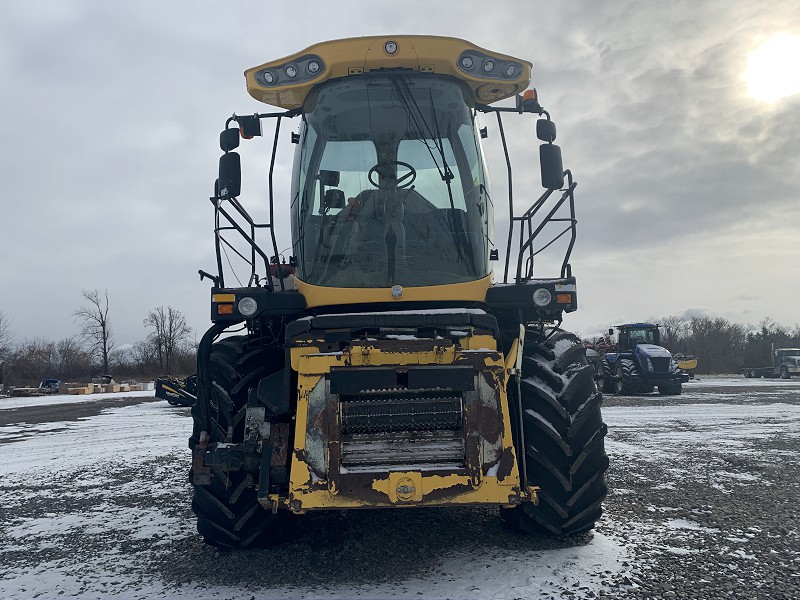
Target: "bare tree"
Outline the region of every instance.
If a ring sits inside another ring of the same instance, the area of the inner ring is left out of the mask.
[[[689,352],[698,357],[698,372],[703,373],[731,373],[741,367],[744,360],[747,338],[747,328],[743,325],[731,322],[726,319],[717,317],[693,317],[689,323],[689,333],[686,341]]]
[[[109,355],[114,346],[111,328],[108,315],[109,311],[109,304],[107,290],[104,290],[102,296],[98,290],[82,290],[82,296],[90,305],[76,310],[73,314],[76,323],[80,328],[79,335],[84,342],[88,344],[88,348],[94,357],[102,362],[103,374],[108,373],[109,367]]]
[[[679,343],[688,334],[688,323],[682,316],[672,315],[673,316],[664,317],[658,320],[662,332],[661,339],[663,345],[674,353],[681,350]]]
[[[63,379],[68,379],[72,380],[88,377],[91,373],[91,354],[81,345],[79,340],[73,336],[69,338],[65,338],[55,344],[54,353],[54,364],[57,375]]]
[[[180,311],[169,306],[165,310],[164,306],[156,308],[149,312],[144,322],[145,327],[151,327],[155,330],[148,336],[148,340],[152,343],[157,355],[160,368],[167,374],[171,373],[173,358],[177,352],[193,331],[188,325],[185,317]]]
[[[10,355],[6,365],[6,373],[9,384],[31,386],[37,386],[40,381],[45,378],[53,377],[55,373],[54,359],[55,345],[52,341],[41,338],[26,339],[17,344],[14,350]]]
[[[14,333],[11,327],[11,321],[7,314],[1,311],[0,312],[0,360],[7,355],[10,350],[14,335]]]

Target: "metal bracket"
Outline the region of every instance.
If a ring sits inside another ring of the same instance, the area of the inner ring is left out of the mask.
[[[242,445],[224,444],[219,444],[217,448],[206,452],[202,458],[203,462],[206,467],[215,466],[221,466],[230,471],[239,470],[244,466],[244,448]]]
[[[537,486],[526,486],[524,493],[524,497],[533,504],[538,506],[539,503],[538,492],[540,488]]]
[[[261,458],[259,472],[258,497],[259,499],[268,497],[270,482],[270,473],[272,458],[272,445],[268,437],[266,440],[261,442]]]
[[[519,455],[517,458],[519,462],[520,482],[523,490],[528,490],[525,436],[523,422],[522,394],[521,385],[525,335],[525,324],[521,322],[519,326],[519,337],[515,367],[516,373],[516,393],[518,435],[519,447]]]
[[[515,363],[515,370],[518,377],[522,376],[521,375],[521,371],[523,358],[524,348],[525,334],[526,332],[524,324],[519,324],[519,340],[517,350],[517,355]]]
[[[270,424],[265,418],[265,407],[261,406],[248,406],[246,410],[245,429],[245,444],[249,449],[254,450],[256,445],[259,440],[269,440],[270,436]]]
[[[198,442],[193,451],[193,461],[192,465],[193,485],[210,485],[211,481],[211,471],[209,467],[205,466],[204,459],[208,446],[209,441],[209,437],[206,431],[202,431]]]

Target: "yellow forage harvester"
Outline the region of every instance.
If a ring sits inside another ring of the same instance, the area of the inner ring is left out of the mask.
[[[199,273],[211,280],[211,326],[198,349],[198,399],[193,409],[191,482],[199,532],[210,545],[239,548],[283,540],[294,517],[313,510],[467,505],[495,505],[508,523],[524,531],[559,536],[584,532],[595,526],[607,489],[601,399],[579,338],[558,328],[563,314],[577,309],[576,283],[569,260],[576,237],[573,176],[563,166],[554,123],[530,86],[532,64],[452,37],[398,35],[329,41],[245,71],[249,95],[276,108],[258,114],[230,116],[220,136],[221,158],[213,198],[217,274]],[[492,124],[507,162],[509,223],[502,279],[492,269],[499,256],[493,229],[493,208],[482,144]],[[535,115],[543,193],[512,186],[513,177],[503,118],[523,119]],[[248,205],[242,197],[240,141],[270,137],[265,151],[268,197]],[[277,194],[274,176],[287,176],[277,159],[284,139],[294,144],[290,192]],[[558,277],[533,276],[543,250],[558,248]],[[279,251],[276,219],[290,213],[291,249]],[[515,209],[512,190],[525,197],[525,210]],[[268,213],[268,221],[256,221],[248,207]]]

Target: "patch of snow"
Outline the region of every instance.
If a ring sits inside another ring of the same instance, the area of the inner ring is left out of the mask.
[[[103,400],[114,399],[121,399],[135,397],[155,397],[154,390],[144,390],[146,391],[100,393],[95,394],[77,395],[55,395],[20,397],[11,397],[0,399],[0,410],[30,407],[68,404],[89,403]]]
[[[556,356],[556,358],[560,357],[563,353],[575,345],[573,341],[569,339],[559,339],[554,345],[553,350]]]
[[[685,519],[672,519],[665,522],[664,524],[667,528],[674,529],[681,529],[714,533],[719,532],[719,529],[705,527],[693,521]]]

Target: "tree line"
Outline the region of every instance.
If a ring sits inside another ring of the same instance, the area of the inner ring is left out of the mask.
[[[36,386],[42,379],[55,378],[67,381],[87,381],[95,376],[110,374],[117,380],[151,379],[163,374],[185,376],[195,372],[196,350],[193,333],[181,311],[170,306],[154,307],[143,320],[143,325],[148,331],[144,339],[132,345],[116,347],[110,315],[110,304],[107,290],[82,290],[83,305],[73,311],[76,333],[57,342],[40,337],[16,341],[10,316],[0,310],[0,383],[17,386]]]
[[[736,373],[746,366],[766,366],[771,364],[771,349],[783,347],[800,347],[800,324],[791,328],[777,323],[770,318],[763,319],[758,326],[736,323],[720,317],[706,316],[686,317],[674,315],[657,319],[650,318],[649,321],[660,325],[661,345],[674,353],[697,356],[698,362],[697,373],[704,374]]]
[[[142,323],[149,330],[145,339],[125,348],[116,348],[111,324],[108,293],[94,289],[82,291],[84,305],[72,312],[78,329],[75,335],[58,341],[36,338],[15,342],[10,316],[0,311],[0,361],[6,385],[35,385],[44,378],[81,381],[99,374],[110,374],[119,379],[151,379],[162,374],[185,376],[195,372],[196,346],[185,317],[180,311],[170,306],[151,309]],[[771,363],[771,347],[800,347],[800,326],[786,327],[767,317],[757,326],[732,322],[722,317],[704,316],[687,317],[674,315],[648,321],[660,324],[662,345],[674,353],[692,355],[698,358],[697,374],[738,373],[744,366],[765,366]]]

